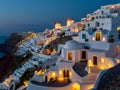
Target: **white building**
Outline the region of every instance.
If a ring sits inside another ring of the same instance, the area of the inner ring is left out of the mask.
[[[42,76],[39,77],[39,80],[35,80],[33,77],[33,79],[29,81],[29,85],[27,89],[28,90],[36,90],[40,89],[49,90],[66,90],[64,89],[73,90],[90,90],[93,88],[95,80],[100,71],[108,69],[114,66],[118,63],[120,63],[120,16],[120,4],[114,4],[116,5],[111,5],[103,6],[98,10],[91,14],[88,14],[86,18],[81,19],[81,23],[84,24],[85,24],[85,29],[84,31],[80,31],[78,35],[78,40],[77,38],[75,42],[75,39],[67,42],[63,45],[58,45],[57,53],[59,54],[56,64],[56,66],[54,66],[49,69],[45,72],[44,72]],[[77,73],[73,68],[77,63],[81,63],[79,62],[87,62],[87,65],[86,69],[89,75],[82,77],[79,75]],[[57,86],[57,83],[58,85],[61,80],[63,84],[63,86]],[[68,80],[68,81],[65,85],[65,81]],[[70,83],[69,81],[70,79]]]

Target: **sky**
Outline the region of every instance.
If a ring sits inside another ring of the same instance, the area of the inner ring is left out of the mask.
[[[54,23],[59,21],[60,22],[64,25],[67,18],[74,18],[76,22],[80,21],[82,19],[80,18],[86,17],[87,14],[93,12],[101,6],[109,4],[113,4],[120,3],[120,0],[0,0],[0,37],[2,34],[2,36],[10,34],[14,32],[32,31],[36,32],[41,31],[42,31],[46,28],[50,28],[54,27]]]

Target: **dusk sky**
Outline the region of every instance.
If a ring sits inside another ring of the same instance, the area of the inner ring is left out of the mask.
[[[19,32],[31,30],[36,32],[37,31],[42,31],[46,28],[52,28],[55,22],[59,21],[64,24],[63,22],[64,22],[66,18],[73,18],[77,21],[80,21],[81,18],[86,16],[86,14],[91,13],[97,9],[101,7],[100,6],[109,4],[113,4],[120,3],[120,1],[118,0],[0,0],[0,35],[4,35],[9,34],[13,32]]]

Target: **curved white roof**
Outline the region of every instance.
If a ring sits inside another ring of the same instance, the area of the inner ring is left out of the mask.
[[[84,48],[84,45],[83,44],[78,42],[74,40],[69,40],[71,41],[66,42],[64,46],[64,49],[74,50],[79,49],[79,50]]]

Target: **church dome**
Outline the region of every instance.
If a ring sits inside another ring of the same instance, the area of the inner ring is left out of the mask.
[[[74,50],[80,49],[79,50],[84,48],[84,45],[83,44],[78,42],[74,40],[69,40],[71,41],[66,42],[64,46],[65,49]]]

